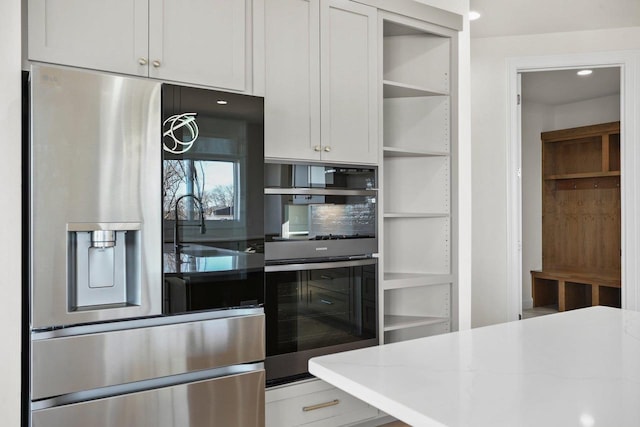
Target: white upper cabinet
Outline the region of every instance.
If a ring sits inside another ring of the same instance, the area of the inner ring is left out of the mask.
[[[376,164],[378,159],[377,88],[377,9],[345,0],[268,0],[265,5],[265,156],[269,158],[354,163]]]
[[[247,7],[244,0],[149,0],[149,76],[166,80],[174,80],[232,89],[241,91],[245,89],[245,62],[247,23],[246,17]]]
[[[97,1],[77,0],[28,0],[28,58],[34,60],[97,69],[128,74],[147,75],[147,68],[139,64],[139,59],[147,57],[148,41],[148,0],[101,0]]]
[[[253,3],[260,4],[261,0],[140,0],[29,0],[29,59],[107,71],[129,74],[245,92],[255,91],[252,79]]]
[[[314,152],[314,147],[320,147],[320,74],[319,57],[320,17],[319,0],[268,0],[265,8],[265,156],[277,158],[310,159],[319,159],[319,152]]]

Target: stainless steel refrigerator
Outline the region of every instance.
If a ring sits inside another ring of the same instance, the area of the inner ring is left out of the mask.
[[[260,305],[188,312],[173,316],[163,312],[162,151],[161,83],[148,79],[135,78],[50,66],[33,66],[30,75],[29,212],[29,379],[29,424],[35,427],[145,427],[264,426],[264,313]]]

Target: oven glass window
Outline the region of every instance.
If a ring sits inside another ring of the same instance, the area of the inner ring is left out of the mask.
[[[266,297],[265,308],[267,319],[267,356],[271,356],[342,345],[376,337],[376,275],[375,264],[357,266],[307,270],[272,272],[266,274]]]

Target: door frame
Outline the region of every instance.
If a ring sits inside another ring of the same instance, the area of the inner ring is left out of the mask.
[[[509,321],[520,319],[522,312],[522,215],[521,210],[522,189],[520,176],[521,166],[521,140],[518,73],[583,68],[620,67],[621,169],[621,271],[622,285],[621,294],[622,308],[633,310],[640,310],[639,284],[640,274],[640,267],[636,261],[640,254],[640,173],[640,147],[637,142],[639,134],[640,94],[638,93],[640,76],[640,50],[579,54],[519,57],[512,57],[507,60],[508,95],[507,102],[507,257],[507,317]]]

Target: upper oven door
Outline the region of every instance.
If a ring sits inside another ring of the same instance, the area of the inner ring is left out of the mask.
[[[265,260],[282,260],[338,257],[364,255],[377,252],[376,227],[377,190],[375,189],[376,171],[371,169],[309,165],[267,164],[265,172]]]

